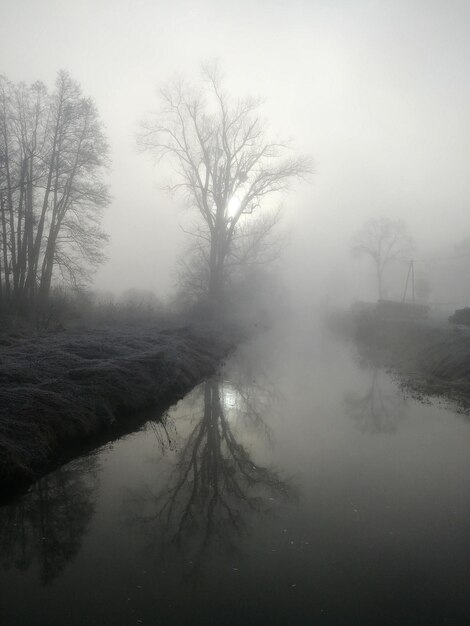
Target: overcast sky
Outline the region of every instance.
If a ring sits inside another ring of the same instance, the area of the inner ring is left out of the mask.
[[[384,0],[197,1],[121,0],[0,0],[0,71],[13,81],[41,80],[52,87],[57,69],[66,68],[81,85],[85,94],[93,97],[107,129],[112,155],[111,188],[114,200],[106,214],[105,227],[112,239],[108,248],[109,261],[97,274],[96,283],[100,288],[121,289],[133,285],[165,292],[171,284],[171,271],[182,234],[178,225],[182,218],[181,203],[159,192],[159,170],[144,156],[137,154],[134,137],[138,122],[147,110],[157,107],[157,86],[179,71],[193,77],[202,61],[218,57],[231,91],[262,96],[266,101],[265,112],[274,131],[293,138],[300,152],[312,154],[316,169],[310,185],[304,185],[286,199],[285,207],[294,224],[292,265],[307,264],[329,279],[348,284],[354,261],[347,262],[350,237],[365,218],[382,214],[405,219],[421,250],[453,245],[470,234],[470,1]]]

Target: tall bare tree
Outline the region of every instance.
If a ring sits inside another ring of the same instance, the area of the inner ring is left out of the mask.
[[[377,278],[378,298],[383,300],[384,294],[384,272],[392,261],[409,259],[413,249],[413,241],[408,233],[404,222],[391,220],[383,217],[368,220],[354,237],[352,247],[353,254],[360,256],[367,256],[371,258],[374,264]]]
[[[93,100],[84,97],[78,84],[65,72],[58,73],[54,92],[50,94],[42,83],[16,85],[0,77],[0,239],[2,261],[0,267],[0,297],[13,297],[19,299],[29,299],[38,294],[47,297],[55,272],[74,284],[81,283],[87,274],[87,267],[92,267],[102,260],[102,245],[106,238],[99,225],[103,209],[109,201],[108,189],[103,182],[103,171],[107,163],[107,143]]]
[[[269,140],[267,130],[259,114],[260,101],[252,98],[233,98],[224,89],[221,74],[216,66],[203,68],[203,83],[199,90],[180,80],[173,82],[161,90],[162,108],[143,123],[137,140],[141,148],[153,152],[159,159],[167,158],[176,172],[177,180],[169,186],[169,190],[183,190],[189,206],[197,209],[202,220],[203,227],[194,229],[193,233],[200,241],[200,252],[207,270],[206,290],[211,302],[220,302],[224,291],[229,265],[237,240],[247,233],[246,219],[250,216],[258,217],[267,197],[285,192],[292,181],[305,175],[310,169],[309,159],[293,156],[288,145]],[[256,248],[256,237],[250,241]]]

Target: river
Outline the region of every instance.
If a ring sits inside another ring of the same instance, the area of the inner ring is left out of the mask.
[[[406,397],[389,374],[361,361],[352,348],[319,329],[269,331],[240,347],[216,376],[194,389],[159,421],[149,421],[143,429],[64,466],[35,483],[26,494],[0,509],[0,625],[14,626],[240,625],[266,626],[327,625],[426,625],[470,623],[470,547],[470,419],[436,402],[422,403]]]

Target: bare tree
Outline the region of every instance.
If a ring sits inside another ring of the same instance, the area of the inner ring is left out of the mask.
[[[0,269],[0,295],[29,299],[38,293],[46,297],[50,290],[54,272],[75,285],[83,282],[88,276],[88,269],[103,260],[102,245],[106,238],[99,225],[103,208],[110,202],[107,188],[102,181],[103,170],[107,162],[107,142],[94,104],[91,99],[83,97],[79,85],[63,70],[58,75],[54,92],[50,94],[42,83],[16,85],[4,78],[0,78],[0,235],[2,258]]]
[[[268,140],[266,127],[259,115],[260,101],[252,98],[232,98],[224,90],[220,73],[216,66],[203,68],[204,87],[198,91],[182,81],[175,81],[161,90],[162,109],[144,122],[137,141],[141,148],[153,152],[159,159],[168,158],[177,174],[177,182],[169,186],[170,190],[183,190],[189,206],[198,209],[204,228],[196,228],[191,232],[200,242],[199,251],[207,270],[206,292],[212,302],[221,302],[236,242],[247,230],[245,217],[258,215],[267,197],[285,192],[292,181],[305,175],[310,169],[309,159],[293,156],[288,145]],[[204,281],[204,272],[198,274]],[[252,243],[256,248],[256,240],[252,238]]]
[[[384,272],[388,265],[393,261],[409,258],[413,249],[413,242],[406,229],[406,225],[401,221],[396,221],[383,217],[371,219],[366,222],[362,228],[356,235],[353,240],[352,253],[358,256],[369,256],[372,260],[375,266],[379,299],[383,299],[384,295]]]

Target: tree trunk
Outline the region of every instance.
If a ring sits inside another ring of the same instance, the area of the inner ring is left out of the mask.
[[[62,111],[63,99],[61,99],[59,108],[55,122],[54,134],[52,144],[52,148],[50,160],[48,164],[48,173],[40,217],[38,223],[35,237],[29,261],[29,271],[26,280],[26,286],[32,295],[35,287],[41,247],[43,240],[43,233],[47,212],[49,208],[49,197],[51,192],[54,173],[56,180],[55,191],[57,187],[58,166],[60,149],[60,143],[59,132],[61,129],[62,119]],[[31,164],[31,174],[30,179],[33,179]]]
[[[209,269],[209,299],[211,306],[218,307],[222,303],[224,287],[223,282],[225,255],[225,231],[224,214],[223,205],[217,207],[217,214],[211,238],[210,248]]]
[[[378,293],[378,300],[382,300],[384,295],[383,290],[383,276],[382,278],[383,271],[382,269],[378,267],[377,269],[377,273]]]
[[[24,223],[24,253],[25,257],[24,262],[24,289],[27,297],[33,297],[36,286],[36,276],[32,269],[34,252],[34,225],[33,202],[33,174],[31,160],[30,160],[27,176]]]
[[[223,292],[223,282],[218,252],[218,241],[212,241],[211,244],[209,266],[209,286],[208,293],[210,304],[216,306],[221,303]]]
[[[52,232],[52,227],[48,238],[47,245],[44,257],[41,274],[40,287],[39,289],[41,297],[47,297],[49,294],[52,280],[52,276],[57,236],[59,228],[56,232]]]
[[[8,242],[6,221],[5,214],[5,206],[3,194],[0,193],[0,204],[1,220],[2,236],[3,258],[4,271],[5,293],[7,297],[10,293],[10,281],[9,270],[8,247]]]
[[[27,224],[26,211],[26,201],[27,191],[25,190],[26,182],[26,175],[28,166],[26,156],[22,162],[20,186],[20,195],[18,203],[17,232],[17,256],[18,276],[17,293],[21,296],[23,290],[26,273],[26,245],[27,235],[26,228]]]

